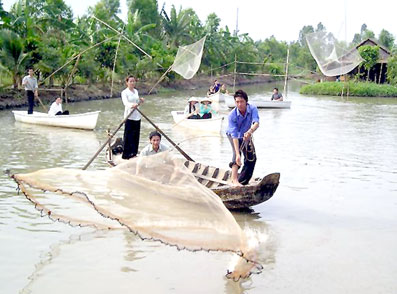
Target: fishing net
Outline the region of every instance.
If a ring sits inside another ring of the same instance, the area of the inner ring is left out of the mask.
[[[199,68],[201,63],[202,53],[203,55],[203,49],[206,37],[205,37],[196,42],[192,44],[185,46],[180,46],[171,69],[176,72],[186,79],[191,79],[195,74]]]
[[[175,246],[179,249],[228,251],[237,253],[242,258],[227,276],[234,279],[248,277],[251,273],[260,271],[261,267],[255,260],[255,250],[248,245],[249,241],[231,213],[227,210],[218,196],[209,189],[200,184],[183,164],[184,160],[167,151],[153,156],[135,158],[119,165],[105,170],[89,171],[61,168],[42,169],[32,173],[12,175],[28,199],[34,203],[40,211],[54,219],[77,225],[89,225],[112,228],[125,227],[142,238],[154,240]]]
[[[316,61],[322,73],[326,76],[336,76],[345,74],[351,71],[363,61],[358,51],[355,47],[350,49],[344,47],[338,44],[338,42],[335,38],[332,33],[328,33],[324,31],[320,31],[306,35],[307,44],[313,57]]]

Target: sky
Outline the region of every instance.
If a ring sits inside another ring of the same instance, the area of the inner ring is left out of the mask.
[[[367,25],[368,29],[374,31],[376,38],[382,29],[386,29],[397,38],[396,16],[397,17],[395,0],[383,0],[378,2],[373,0],[330,0],[326,1],[318,0],[275,0],[271,1],[265,0],[172,0],[165,1],[158,0],[159,10],[165,2],[165,10],[169,12],[173,4],[179,11],[179,7],[186,8],[193,8],[203,23],[209,14],[215,12],[221,20],[221,27],[228,26],[231,32],[235,31],[238,9],[238,28],[240,33],[247,33],[255,40],[263,40],[273,35],[277,40],[290,41],[298,40],[300,30],[306,25],[311,25],[315,28],[320,21],[325,26],[328,32],[332,32],[338,40],[351,42],[355,33],[359,33],[363,22]],[[75,16],[81,16],[87,12],[88,7],[95,5],[99,0],[64,0],[72,9]],[[122,19],[126,20],[126,0],[120,0],[122,13],[121,14]],[[15,0],[2,0],[4,9],[8,11]]]

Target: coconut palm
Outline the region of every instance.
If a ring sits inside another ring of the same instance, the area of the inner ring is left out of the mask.
[[[18,83],[20,80],[20,76],[24,71],[24,67],[28,60],[28,54],[24,53],[23,40],[15,33],[7,29],[3,29],[0,33],[1,44],[0,59],[0,66],[12,75],[13,85],[14,89],[18,87]]]

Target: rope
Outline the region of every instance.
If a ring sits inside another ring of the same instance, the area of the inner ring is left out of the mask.
[[[240,152],[243,153],[244,157],[244,159],[250,162],[253,162],[256,158],[256,153],[255,148],[251,137],[249,140],[243,140],[243,142],[240,147]],[[252,153],[252,159],[249,158],[249,153]]]

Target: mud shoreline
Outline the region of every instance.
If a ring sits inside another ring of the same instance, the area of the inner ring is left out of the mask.
[[[94,85],[87,85],[73,84],[67,89],[66,98],[64,91],[59,87],[39,87],[39,97],[44,104],[48,105],[63,93],[64,101],[67,97],[68,102],[74,102],[107,99],[120,97],[121,91],[125,88],[125,84],[114,84],[112,97],[110,97],[110,82],[109,85],[98,84]],[[163,91],[194,90],[202,88],[204,93],[214,81],[215,77],[202,76],[196,77],[190,80],[178,80],[171,83],[163,83],[159,85],[153,90],[151,94],[155,94]],[[7,89],[0,93],[0,110],[4,110],[18,108],[27,107],[27,103],[24,90]],[[277,80],[268,76],[261,76],[249,78],[238,76],[236,79],[236,85],[241,86],[251,84],[275,82]],[[137,86],[141,95],[147,95],[156,81],[138,81]],[[233,77],[228,76],[216,78],[222,83],[225,83],[229,90],[233,85]],[[38,101],[34,101],[38,105]]]

